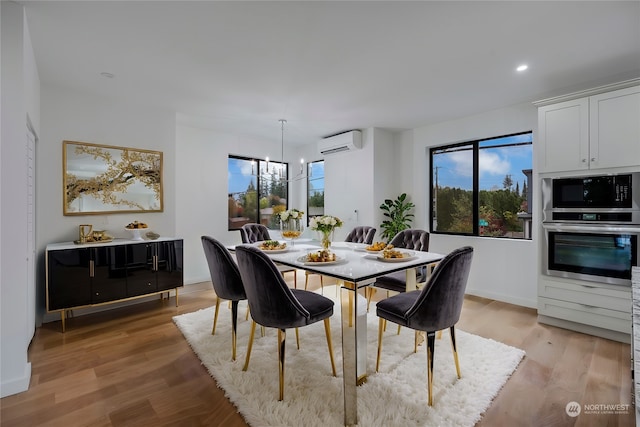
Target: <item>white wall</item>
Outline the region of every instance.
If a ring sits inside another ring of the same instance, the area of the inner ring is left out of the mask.
[[[278,158],[281,150],[280,144],[274,141],[262,140],[224,133],[208,129],[202,129],[178,124],[176,135],[176,211],[176,233],[184,238],[185,284],[211,280],[200,238],[204,235],[209,235],[228,245],[241,243],[239,230],[228,231],[228,211],[227,206],[228,184],[228,155],[262,158]],[[290,200],[289,206],[304,209],[296,200]],[[290,185],[290,194],[299,194],[293,189]],[[291,165],[297,164],[292,160]]]
[[[27,350],[34,331],[33,306],[33,294],[27,287],[27,181],[26,145],[27,117],[31,119],[35,131],[39,133],[39,81],[27,28],[23,7],[15,2],[0,2],[1,61],[0,90],[1,143],[0,156],[0,274],[0,326],[2,343],[0,347],[0,397],[27,390],[30,380],[31,366],[28,360]]]
[[[371,225],[374,221],[374,213],[371,207],[371,203],[373,192],[374,170],[374,152],[373,129],[365,129],[362,136],[362,148],[358,150],[335,153],[324,157],[325,165],[325,214],[336,216],[343,220],[343,226],[334,232],[334,239],[341,242],[350,230],[357,225]]]
[[[93,224],[94,228],[106,230],[112,237],[129,238],[130,234],[123,228],[130,222],[137,220],[147,223],[151,229],[163,236],[177,237],[175,221],[176,200],[175,179],[175,112],[119,103],[109,99],[77,92],[43,83],[41,94],[41,133],[37,148],[37,183],[36,212],[37,236],[36,247],[39,255],[37,275],[40,293],[39,300],[40,311],[44,310],[45,274],[44,251],[48,243],[73,241],[78,238],[78,224]],[[63,140],[68,140],[163,151],[163,182],[164,212],[148,213],[71,216],[63,216],[62,159]]]
[[[460,246],[469,245],[475,248],[473,265],[467,289],[467,293],[535,308],[537,303],[538,241],[531,241],[476,237],[452,236],[431,234],[430,250],[446,253]],[[412,195],[416,206],[415,226],[429,230],[428,210],[429,202],[428,197],[430,185],[428,147],[533,130],[534,134],[534,153],[537,128],[537,110],[532,104],[526,103],[460,119],[418,128],[408,132],[413,136],[406,135],[401,138],[404,144],[409,144],[413,138],[413,149],[412,156],[402,155],[404,165],[411,164],[410,170],[413,174],[411,189],[406,191]],[[534,215],[533,220],[537,224],[537,183],[533,182],[534,203],[533,208]]]

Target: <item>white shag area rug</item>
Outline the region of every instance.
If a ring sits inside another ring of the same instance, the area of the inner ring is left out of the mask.
[[[323,321],[299,329],[301,348],[297,350],[294,330],[287,331],[284,401],[278,402],[277,330],[267,329],[263,338],[257,326],[248,372],[242,371],[245,358],[251,322],[245,320],[246,302],[241,302],[238,318],[237,361],[231,362],[230,309],[225,301],[221,306],[215,337],[211,335],[214,307],[173,317],[174,321],[206,368],[248,423],[254,427],[279,426],[344,426],[344,418],[340,316],[340,305],[336,302],[331,324],[338,377],[332,377]],[[358,425],[363,427],[474,426],[523,358],[525,351],[456,329],[456,334],[462,378],[457,380],[448,330],[436,342],[434,365],[433,407],[427,405],[427,361],[425,345],[418,346],[418,353],[413,353],[413,331],[404,327],[397,336],[397,326],[389,322],[384,336],[380,372],[375,374],[378,321],[373,302],[368,317],[368,382],[357,389]],[[335,286],[327,286],[323,294],[335,300]]]

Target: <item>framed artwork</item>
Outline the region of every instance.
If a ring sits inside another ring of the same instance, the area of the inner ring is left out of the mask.
[[[63,215],[84,215],[114,213],[149,212],[163,212],[162,168],[163,158],[162,152],[156,151],[70,141],[63,141]]]

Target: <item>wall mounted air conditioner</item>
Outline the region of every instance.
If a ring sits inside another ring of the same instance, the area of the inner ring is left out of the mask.
[[[318,144],[318,149],[321,154],[326,156],[332,154],[345,151],[349,151],[359,149],[362,147],[362,133],[358,130],[354,130],[323,139]]]

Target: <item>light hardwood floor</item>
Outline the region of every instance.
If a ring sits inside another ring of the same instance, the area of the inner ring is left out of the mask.
[[[216,385],[173,323],[172,316],[212,306],[216,299],[209,282],[186,287],[180,294],[180,306],[176,308],[174,299],[153,301],[70,319],[65,334],[60,333],[60,322],[49,323],[38,329],[30,349],[29,358],[32,364],[32,382],[28,391],[1,399],[1,427],[20,426],[246,426],[242,418]],[[611,341],[537,323],[535,310],[468,295],[465,300],[459,329],[524,349],[528,353],[477,426],[634,426],[634,408],[631,404],[630,346]],[[565,407],[571,401],[585,404],[627,404],[630,409],[622,414],[581,414],[573,419],[566,414]],[[309,280],[313,286],[320,286],[318,277]],[[462,375],[474,366],[462,366]],[[297,283],[304,283],[304,275],[299,275]]]

